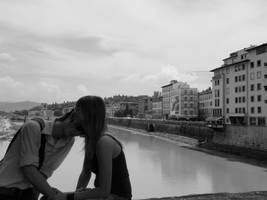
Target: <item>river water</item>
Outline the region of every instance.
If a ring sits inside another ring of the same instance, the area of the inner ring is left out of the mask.
[[[155,137],[142,135],[137,133],[120,132],[118,133],[111,133],[122,142],[126,156],[132,185],[134,199],[154,197],[173,196],[202,193],[227,192],[242,192],[260,190],[267,190],[267,173],[265,168],[259,167],[249,164],[243,163],[233,159],[220,157],[197,151],[188,148],[184,145],[170,142]],[[58,188],[63,191],[71,191],[75,189],[78,177],[81,170],[83,158],[83,152],[82,150],[83,144],[82,140],[78,137],[73,148],[64,162],[49,181],[53,186]],[[2,157],[9,141],[0,141],[0,158]],[[90,182],[89,186],[93,187]]]

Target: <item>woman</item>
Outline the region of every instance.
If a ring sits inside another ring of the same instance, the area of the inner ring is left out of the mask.
[[[131,191],[131,186],[124,153],[120,142],[112,136],[105,133],[105,105],[102,98],[95,96],[85,96],[78,100],[74,113],[75,118],[81,120],[80,126],[83,130],[85,139],[85,152],[83,168],[78,181],[77,187],[77,191],[73,193],[62,193],[55,196],[52,200],[77,200],[103,198],[111,197],[114,199],[131,199],[132,196]],[[96,173],[95,188],[91,189],[85,189],[91,177],[91,172]]]

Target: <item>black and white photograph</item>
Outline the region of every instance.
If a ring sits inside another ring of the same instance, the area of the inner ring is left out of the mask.
[[[267,198],[267,0],[261,0],[0,0],[0,200],[263,200]]]

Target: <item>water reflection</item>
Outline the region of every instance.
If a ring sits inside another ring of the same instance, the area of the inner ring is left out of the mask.
[[[149,136],[145,136],[137,134],[127,133],[127,131],[116,131],[113,135],[119,139],[123,144],[129,169],[133,190],[133,197],[137,199],[142,198],[154,197],[173,196],[198,193],[227,192],[242,192],[256,190],[266,190],[267,180],[267,174],[263,168],[250,165],[207,154],[183,147],[183,145],[180,145]],[[48,181],[53,185],[63,191],[71,191],[75,189],[79,174],[81,170],[83,159],[83,143],[81,139],[77,139],[73,148],[64,162]],[[0,141],[0,157],[2,157],[8,142]]]
[[[168,196],[189,194],[196,193],[227,192],[242,192],[256,190],[266,190],[267,174],[264,170],[264,168],[258,167],[238,162],[233,162],[220,157],[215,156],[189,149],[167,141],[162,140],[149,136],[142,136],[135,134],[127,134],[122,132],[118,132],[113,134],[121,139],[127,148],[125,148],[128,160],[130,170],[133,175],[132,180],[135,184],[136,193],[142,197],[161,196]]]

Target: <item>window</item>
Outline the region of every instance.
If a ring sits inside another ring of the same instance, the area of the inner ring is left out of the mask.
[[[259,82],[257,85],[257,90],[261,90],[261,84]]]
[[[245,103],[245,96],[242,97],[243,103]]]
[[[220,84],[220,80],[215,80],[215,85],[219,85]]]
[[[245,64],[242,64],[242,70],[245,70]]]
[[[187,110],[186,111],[185,109],[184,114],[187,115]]]
[[[238,103],[238,98],[236,97],[235,99],[235,103]]]
[[[228,66],[226,69],[226,73],[229,74],[230,72],[230,68]]]
[[[226,84],[229,84],[229,78],[226,78]]]
[[[235,82],[238,82],[238,78],[239,77],[235,76]]]
[[[235,88],[235,93],[239,92],[238,91],[238,88],[236,86]]]
[[[258,95],[257,97],[257,101],[260,102],[261,102],[261,95]]]
[[[242,91],[245,92],[245,86],[242,86]]]
[[[254,80],[255,79],[255,75],[254,72],[251,72],[250,75],[250,80]]]
[[[215,90],[215,97],[220,97],[220,90]]]
[[[251,114],[254,114],[254,107],[251,107]]]
[[[254,62],[251,62],[250,65],[251,69],[255,68],[254,67]]]
[[[257,74],[257,79],[260,79],[261,77],[261,71],[258,71]]]
[[[185,109],[187,106],[186,102],[184,105]]]
[[[191,109],[190,114],[191,115],[193,115],[193,111]]]
[[[267,66],[267,63],[265,61],[264,66]]]
[[[257,107],[257,110],[260,115],[261,112],[261,107]]]
[[[226,111],[226,113],[229,113],[229,108],[227,108]]]
[[[254,102],[254,96],[251,96],[251,102]]]
[[[242,76],[238,76],[238,80],[239,82],[242,81]]]
[[[215,99],[215,107],[219,107],[220,103],[220,100],[219,99]]]
[[[256,125],[256,118],[254,117],[250,117],[250,125]]]
[[[265,91],[267,91],[267,86],[264,86]]]
[[[242,75],[242,81],[245,81],[245,75]]]
[[[238,108],[235,108],[235,113],[238,113]]]
[[[230,93],[230,88],[226,88],[226,94],[229,95]]]
[[[226,101],[227,104],[229,104],[229,98],[227,98]]]
[[[266,75],[265,73],[264,78],[267,79],[267,74]]]
[[[257,66],[260,67],[261,65],[261,60],[257,60]]]
[[[250,86],[250,90],[253,91],[254,91],[254,84],[251,84]]]
[[[266,117],[258,117],[258,125],[261,126],[265,126],[266,123],[265,118]]]

